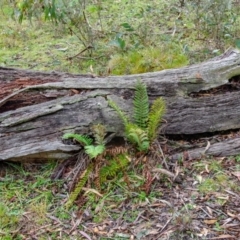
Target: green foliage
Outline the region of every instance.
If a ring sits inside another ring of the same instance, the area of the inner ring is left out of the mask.
[[[164,100],[161,98],[157,98],[153,103],[150,110],[149,114],[148,123],[148,137],[150,142],[152,142],[157,136],[157,130],[166,111],[166,106]]]
[[[71,207],[72,206],[74,202],[77,198],[82,189],[86,183],[91,172],[92,172],[93,168],[93,164],[90,164],[84,172],[82,173],[78,182],[74,189],[73,193],[72,191],[71,193],[68,200],[65,205],[67,209]]]
[[[90,137],[86,135],[76,134],[71,133],[68,133],[64,134],[62,138],[65,139],[67,139],[72,138],[76,140],[81,144],[84,146],[86,146],[91,145],[93,141]]]
[[[135,88],[135,94],[133,102],[134,107],[134,111],[133,115],[134,123],[139,127],[144,130],[147,128],[148,117],[149,111],[149,107],[147,90],[146,85],[138,81]]]
[[[105,149],[105,146],[103,145],[96,145],[98,146],[88,145],[90,146],[85,146],[84,148],[86,153],[88,154],[91,159],[95,158],[99,155],[103,153]]]
[[[128,166],[129,162],[128,156],[125,154],[118,154],[114,159],[108,160],[106,165],[102,167],[101,167],[99,175],[100,180],[100,184],[102,184],[108,180],[109,178],[113,178],[114,177],[120,172],[124,171],[124,169]]]
[[[198,1],[194,3],[188,2],[185,7],[184,15],[190,13],[187,10],[191,12],[190,17],[191,20],[194,24],[195,30],[197,35],[199,39],[205,46],[209,48],[206,44],[210,44],[215,51],[220,49],[224,49],[225,45],[231,38],[234,39],[237,37],[236,30],[232,27],[237,24],[237,16],[235,11],[233,11],[234,5],[232,1],[226,0],[201,0],[203,1]]]
[[[89,67],[95,74],[105,74],[111,72],[115,75],[148,72],[177,67],[188,64],[188,57],[191,64],[219,54],[231,46],[239,46],[239,26],[240,20],[239,11],[240,5],[235,1],[221,0],[181,1],[172,0],[150,1],[131,1],[118,4],[113,0],[106,1],[96,0],[83,1],[51,0],[21,0],[9,1],[3,0],[0,4],[2,12],[0,27],[1,36],[0,45],[4,42],[0,56],[1,64],[12,65],[26,68],[33,67],[37,69],[80,72],[89,72]],[[12,23],[13,18],[9,21],[3,20],[4,15],[13,16],[23,24]],[[76,49],[85,51],[75,57]],[[66,60],[70,57],[71,61]]]
[[[165,44],[161,47],[143,47],[145,48],[129,51],[124,54],[117,54],[112,57],[108,64],[108,68],[109,68],[112,74],[116,75],[135,74],[147,72],[159,71],[164,69],[175,68],[187,65],[188,63],[188,57],[184,54],[183,50],[179,44],[169,43],[171,44]]]
[[[139,127],[135,125],[136,126],[132,125],[130,126],[132,127],[128,126],[128,130],[127,137],[130,142],[134,144],[136,144],[138,151],[147,151],[149,148],[150,144],[148,136],[146,131]]]
[[[106,130],[104,126],[100,124],[96,124],[98,125],[93,125],[92,129],[95,140],[95,142],[96,146],[91,143],[93,143],[93,139],[86,135],[77,134],[69,133],[65,133],[62,138],[65,139],[73,138],[74,139],[84,146],[85,151],[91,159],[95,158],[99,155],[103,153],[105,149],[105,143],[104,138],[106,134]]]
[[[146,85],[139,81],[138,81],[135,88],[135,94],[133,102],[134,108],[134,121],[133,123],[129,121],[126,115],[113,101],[109,100],[109,106],[111,107],[116,111],[123,122],[125,129],[125,134],[127,138],[132,144],[136,145],[138,151],[142,151],[147,152],[151,144],[157,136],[157,130],[159,126],[163,116],[165,114],[166,108],[164,100],[161,98],[156,99],[153,103],[149,112],[149,107],[147,91]]]
[[[219,191],[220,187],[220,185],[215,179],[211,179],[209,178],[205,180],[199,185],[199,187],[198,188],[200,192],[207,194],[208,193],[213,191],[215,192]]]
[[[6,205],[0,202],[0,224],[1,222],[0,230],[6,228],[10,225],[13,225],[17,223],[18,221],[18,216],[15,214],[10,212]]]
[[[112,156],[115,159],[107,160],[110,157],[106,154],[107,153],[103,154],[105,150],[105,140],[106,130],[104,126],[100,124],[91,126],[92,132],[94,136],[95,142],[95,146],[92,142],[92,139],[85,135],[67,133],[63,135],[64,139],[74,138],[79,142],[84,145],[85,152],[92,161],[90,165],[84,170],[79,179],[65,206],[66,206],[67,210],[70,206],[71,207],[88,180],[89,180],[90,184],[92,183],[91,178],[89,178],[90,174],[94,172],[95,180],[95,187],[101,189],[102,184],[109,178],[116,176],[119,171],[124,171],[129,162],[129,159],[126,154],[118,153],[120,152],[110,151],[111,158]]]

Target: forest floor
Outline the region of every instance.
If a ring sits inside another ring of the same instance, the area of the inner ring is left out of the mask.
[[[127,172],[128,178],[128,185],[122,173],[105,183],[101,192],[89,187],[85,188],[78,200],[68,211],[64,205],[68,198],[69,187],[72,181],[71,174],[77,167],[82,159],[70,161],[58,179],[52,177],[56,172],[59,163],[55,162],[41,163],[0,163],[0,187],[1,191],[0,198],[0,239],[94,239],[163,239],[177,240],[184,239],[188,240],[205,239],[240,239],[240,157],[208,158],[204,156],[197,160],[190,160],[180,159],[176,162],[170,161],[166,153],[185,145],[191,146],[192,142],[179,141],[174,143],[166,140],[161,144],[164,154],[156,160],[150,158],[145,162],[136,165],[133,160]],[[147,164],[150,168],[151,182],[148,194],[143,188],[145,181],[140,169]],[[83,195],[86,200],[82,203]]]

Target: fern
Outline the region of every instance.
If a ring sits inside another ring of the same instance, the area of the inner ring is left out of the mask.
[[[132,128],[129,130],[128,137],[129,141],[136,145],[137,145],[137,149],[140,151],[147,151],[149,147],[149,141],[148,137],[147,132],[143,130],[140,128]]]
[[[135,88],[135,94],[133,102],[134,108],[134,113],[133,117],[134,119],[134,123],[138,125],[141,129],[147,129],[147,125],[149,110],[149,106],[147,90],[146,85],[139,81],[138,81]]]
[[[149,146],[148,136],[146,131],[145,131],[135,124],[134,123],[130,123],[126,125],[125,129],[125,133],[127,138],[129,142],[136,146],[139,151],[146,151]]]
[[[81,144],[85,146],[91,145],[93,141],[90,137],[86,135],[76,134],[71,133],[67,133],[65,134],[64,134],[62,138],[65,139],[67,139],[72,138],[76,140]]]
[[[108,165],[104,166],[100,169],[99,175],[100,181],[101,184],[106,181],[107,181],[108,178],[112,178],[116,176],[119,171],[122,170],[127,167],[130,161],[129,160],[128,156],[125,154],[118,154],[120,155],[116,156],[116,159],[109,160]]]
[[[129,120],[127,116],[119,107],[120,106],[115,105],[117,104],[111,100],[108,100],[108,103],[110,107],[111,107],[116,111],[123,122],[124,126],[126,126],[129,122]]]
[[[91,159],[92,159],[103,153],[105,149],[105,146],[103,145],[98,145],[96,146],[92,145],[88,145],[90,146],[85,146],[84,148],[86,153],[88,154]]]
[[[68,209],[72,206],[74,202],[77,198],[82,189],[86,183],[91,172],[92,172],[93,168],[93,164],[90,164],[87,168],[81,175],[79,180],[73,192],[71,192],[71,193],[68,200],[65,205],[66,208]]]
[[[128,140],[136,146],[139,151],[146,151],[149,149],[150,145],[157,136],[157,129],[166,110],[164,100],[161,98],[156,99],[151,107],[149,112],[149,107],[147,90],[146,85],[139,81],[138,80],[135,90],[135,94],[133,102],[134,108],[134,112],[133,116],[134,122],[130,122],[126,115],[114,102],[110,100],[108,101],[109,105],[116,111],[123,122],[125,129],[125,134]]]
[[[166,111],[166,107],[165,102],[162,98],[157,98],[153,103],[150,110],[149,114],[148,125],[148,137],[150,142],[154,142],[153,141],[157,136],[157,130],[162,119],[162,118]]]

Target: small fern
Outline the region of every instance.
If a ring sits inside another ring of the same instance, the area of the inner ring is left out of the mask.
[[[138,81],[135,88],[135,94],[133,102],[134,108],[134,113],[133,117],[134,119],[134,123],[140,128],[145,130],[147,127],[148,117],[149,111],[149,107],[147,90],[146,85],[139,81]]]
[[[116,176],[119,171],[124,170],[128,165],[130,161],[129,160],[128,156],[125,154],[119,154],[119,155],[114,158],[116,159],[109,160],[107,165],[106,165],[101,168],[99,173],[100,183],[101,184],[105,182],[110,178],[112,178]]]
[[[109,106],[113,108],[116,111],[123,122],[125,129],[125,134],[129,142],[137,146],[137,151],[148,151],[151,144],[157,136],[157,130],[159,126],[163,116],[165,113],[166,109],[164,100],[161,98],[157,98],[153,103],[149,112],[149,107],[147,89],[146,85],[139,81],[138,81],[135,88],[135,94],[133,102],[134,110],[133,118],[134,122],[130,122],[126,115],[113,101],[109,100]]]
[[[88,154],[91,159],[95,158],[99,155],[103,153],[105,149],[105,146],[103,145],[98,145],[96,146],[92,145],[88,145],[90,146],[85,146],[84,148],[86,153]]]
[[[161,98],[157,98],[153,103],[150,110],[149,114],[148,127],[148,137],[150,142],[153,142],[154,138],[155,140],[157,136],[157,130],[159,126],[163,116],[165,114],[166,110],[166,106],[164,100]]]
[[[140,151],[147,151],[149,147],[149,141],[148,137],[147,132],[138,127],[136,128],[132,128],[129,130],[128,137],[129,141],[136,145],[137,145],[137,149]]]
[[[92,127],[93,134],[95,139],[95,142],[96,146],[92,144],[93,140],[93,139],[86,135],[77,134],[69,133],[64,134],[62,138],[65,139],[73,138],[74,139],[84,146],[85,151],[89,156],[92,159],[103,153],[105,149],[105,143],[104,138],[106,134],[106,130],[104,126],[100,124],[97,124]]]
[[[94,140],[89,137],[90,136],[78,134],[69,133],[65,133],[67,134],[64,134],[62,138],[65,139],[73,138],[74,139],[84,146],[87,146],[92,144],[93,141]]]
[[[82,189],[86,183],[89,177],[89,176],[93,169],[93,164],[90,164],[87,168],[81,175],[79,180],[75,188],[74,189],[73,193],[72,191],[71,193],[68,200],[65,205],[66,208],[68,209],[72,206],[74,202],[77,198],[79,194],[82,190]]]

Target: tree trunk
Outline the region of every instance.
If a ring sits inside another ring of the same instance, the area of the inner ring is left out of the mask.
[[[124,76],[98,77],[91,75],[84,75],[53,72],[47,73],[7,68],[0,68],[0,160],[58,159],[66,158],[81,148],[77,145],[70,145],[62,141],[61,137],[65,132],[88,133],[92,124],[103,123],[106,127],[108,132],[120,136],[123,132],[123,126],[117,115],[108,105],[108,99],[112,99],[127,113],[131,113],[133,90],[137,80],[139,79],[146,83],[150,100],[161,96],[166,100],[167,106],[166,122],[163,126],[162,133],[169,135],[189,135],[205,133],[211,133],[240,128],[240,99],[239,95],[240,79],[240,51],[231,49],[222,55],[205,62],[177,69],[165,70],[158,72]],[[225,151],[234,155],[240,153],[240,141],[236,141],[237,146],[233,144],[235,151]]]

